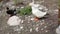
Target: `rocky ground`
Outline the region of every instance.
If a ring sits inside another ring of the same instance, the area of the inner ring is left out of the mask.
[[[18,26],[16,26],[12,27],[14,26],[11,27],[7,25],[7,21],[9,17],[8,16],[5,11],[7,11],[5,9],[6,3],[7,3],[11,4],[8,2],[3,2],[3,6],[5,7],[1,7],[0,10],[0,34],[56,34],[55,30],[56,28],[57,26],[58,28],[58,20],[56,19],[58,19],[57,15],[58,17],[58,12],[57,7],[58,9],[57,2],[58,4],[57,0],[44,0],[43,4],[42,2],[41,4],[45,6],[49,9],[48,14],[50,15],[46,15],[46,18],[39,19],[41,20],[37,22],[33,21],[31,21],[31,18],[35,17],[33,15],[23,16],[19,16],[21,20],[22,20],[20,25]],[[35,0],[37,2],[40,0]],[[29,0],[27,0],[24,2],[27,3],[25,2]]]

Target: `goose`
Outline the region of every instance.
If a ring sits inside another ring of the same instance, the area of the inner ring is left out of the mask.
[[[32,9],[32,13],[35,17],[34,20],[36,21],[40,20],[38,19],[43,17],[47,14],[47,10],[49,10],[45,7],[39,4],[35,4],[34,5],[34,0],[33,1],[33,2],[29,3],[29,7],[30,5]]]
[[[18,26],[19,25],[21,20],[20,20],[18,16],[11,16],[8,20],[7,24],[10,26]]]
[[[56,33],[59,34],[60,34],[60,24],[56,29]]]

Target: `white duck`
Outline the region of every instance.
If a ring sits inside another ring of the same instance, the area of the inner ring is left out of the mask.
[[[47,10],[49,10],[47,8],[43,6],[38,4],[34,4],[34,0],[33,1],[33,2],[28,4],[30,5],[32,9],[32,13],[35,17],[36,16],[35,20],[38,20],[38,18],[42,18],[43,17],[47,14]]]
[[[10,26],[15,26],[19,25],[21,20],[20,20],[18,16],[13,16],[9,18],[7,24]]]
[[[60,34],[60,24],[58,28],[56,28],[56,33],[59,34]]]

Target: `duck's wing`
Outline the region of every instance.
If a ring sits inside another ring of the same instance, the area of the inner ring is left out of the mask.
[[[47,12],[48,10],[46,7],[42,6],[38,7],[37,9],[43,12]]]
[[[34,15],[40,18],[46,15],[47,13],[48,12],[43,12],[39,10],[35,10],[35,11]]]

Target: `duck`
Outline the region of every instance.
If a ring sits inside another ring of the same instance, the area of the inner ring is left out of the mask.
[[[7,24],[10,26],[16,26],[20,25],[20,21],[21,21],[18,16],[12,16],[8,19]]]
[[[9,7],[6,7],[7,10],[6,13],[11,16],[18,14],[16,12],[16,9],[9,9]]]
[[[60,34],[60,24],[56,29],[56,33],[59,34]]]
[[[42,5],[38,4],[36,4],[35,5],[34,0],[30,3],[29,2],[29,6],[31,6],[32,10],[32,14],[35,16],[34,20],[37,21],[41,18],[45,16],[47,13],[47,11],[48,9]]]

